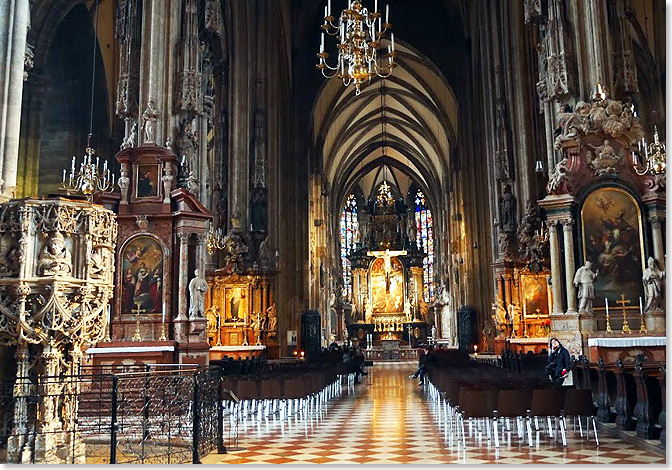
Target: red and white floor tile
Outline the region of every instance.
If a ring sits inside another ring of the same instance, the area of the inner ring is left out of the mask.
[[[453,463],[476,464],[480,463],[535,464],[611,463],[640,464],[646,463],[665,464],[665,456],[645,451],[631,444],[604,435],[600,436],[600,447],[596,446],[594,440],[586,441],[574,434],[570,425],[567,448],[543,435],[539,444],[532,447],[518,442],[516,435],[502,443],[498,450],[485,439],[480,441],[467,437],[465,448],[449,438],[444,425],[438,422],[434,405],[418,382],[407,377],[414,369],[413,364],[391,364],[376,364],[360,384],[350,391],[344,386],[343,396],[333,399],[319,415],[301,419],[297,416],[283,423],[277,416],[266,419],[248,419],[240,422],[238,449],[230,448],[227,454],[211,454],[203,459],[203,463],[258,464],[275,463],[390,464],[401,463],[424,464]]]

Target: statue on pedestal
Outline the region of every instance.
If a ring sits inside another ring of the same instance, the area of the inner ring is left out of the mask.
[[[207,293],[209,288],[206,280],[201,276],[199,268],[194,271],[195,276],[189,283],[190,304],[189,313],[189,317],[193,319],[198,318],[203,318],[205,310],[204,306],[205,304],[205,296]]]
[[[143,124],[144,142],[149,143],[155,143],[156,136],[157,124],[159,113],[153,100],[150,99],[144,112],[142,116],[143,120]]]
[[[663,310],[662,282],[665,277],[665,272],[658,269],[656,265],[656,261],[653,257],[649,257],[647,261],[647,267],[644,271],[642,280],[643,281],[646,299],[646,305],[645,309],[647,312],[652,311],[659,311]]]
[[[577,296],[579,300],[579,312],[585,311],[588,312],[592,312],[592,302],[594,298],[594,288],[593,283],[599,272],[599,271],[594,272],[591,270],[592,264],[590,261],[586,261],[585,265],[579,268],[576,273],[574,279],[574,284],[578,289]]]
[[[269,306],[266,310],[267,318],[267,331],[269,332],[269,336],[275,336],[277,328],[277,321],[276,304],[275,302]]]

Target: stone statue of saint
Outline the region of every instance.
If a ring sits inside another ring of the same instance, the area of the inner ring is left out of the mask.
[[[503,193],[499,200],[500,221],[499,222],[500,232],[509,233],[514,233],[516,230],[516,199],[512,192],[511,186],[507,183],[503,188]]]
[[[189,316],[191,318],[203,318],[205,310],[204,306],[205,304],[205,296],[207,293],[209,288],[206,280],[201,276],[199,268],[194,271],[195,277],[190,281],[189,286],[190,301]]]
[[[647,267],[644,271],[643,276],[643,281],[646,299],[645,311],[656,311],[663,310],[662,282],[665,277],[665,271],[662,271],[657,268],[656,261],[653,257],[649,257],[647,261]]]
[[[144,142],[151,143],[155,143],[156,135],[156,130],[159,113],[153,100],[149,100],[147,107],[143,113],[142,118],[143,118],[143,122]]]
[[[72,271],[72,259],[71,254],[65,244],[65,240],[61,232],[55,231],[50,237],[41,252],[38,259],[38,275],[47,276],[69,275]]]
[[[590,261],[586,261],[585,265],[579,268],[576,273],[574,279],[574,284],[578,289],[577,296],[579,300],[579,312],[585,311],[592,312],[592,302],[594,298],[594,288],[593,283],[599,272],[599,271],[594,272],[591,270],[592,264]]]

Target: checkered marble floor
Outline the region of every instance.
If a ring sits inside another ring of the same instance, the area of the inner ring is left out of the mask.
[[[396,363],[392,364],[376,364],[360,384],[349,390],[344,386],[343,395],[332,400],[318,415],[302,419],[296,416],[284,423],[277,418],[243,420],[240,424],[238,449],[230,448],[228,454],[210,454],[203,459],[203,463],[258,464],[275,463],[390,464],[401,463],[424,464],[453,463],[475,464],[482,463],[534,464],[603,463],[626,464],[665,463],[665,457],[639,449],[633,445],[607,436],[600,436],[600,446],[596,447],[594,440],[586,441],[575,436],[569,423],[568,447],[564,447],[542,434],[539,444],[532,447],[519,443],[516,434],[497,449],[485,439],[479,441],[467,435],[466,448],[450,437],[446,427],[438,418],[438,412],[424,389],[407,377],[414,369],[413,364]]]

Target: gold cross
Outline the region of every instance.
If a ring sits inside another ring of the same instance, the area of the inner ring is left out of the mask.
[[[617,300],[616,303],[621,305],[623,309],[624,312],[625,310],[625,306],[630,303],[630,302],[631,301],[626,299],[624,294],[621,294],[621,300]]]
[[[131,312],[136,314],[136,328],[135,333],[132,339],[133,342],[137,342],[142,341],[142,339],[140,331],[140,314],[146,312],[146,310],[140,308],[141,302],[136,302],[135,305],[136,305],[136,309],[132,309]]]
[[[632,333],[630,328],[626,317],[626,311],[625,306],[630,303],[630,300],[626,300],[624,295],[622,292],[621,296],[621,300],[617,300],[616,302],[617,304],[621,304],[623,313],[623,319],[622,334],[628,333],[628,334]]]

